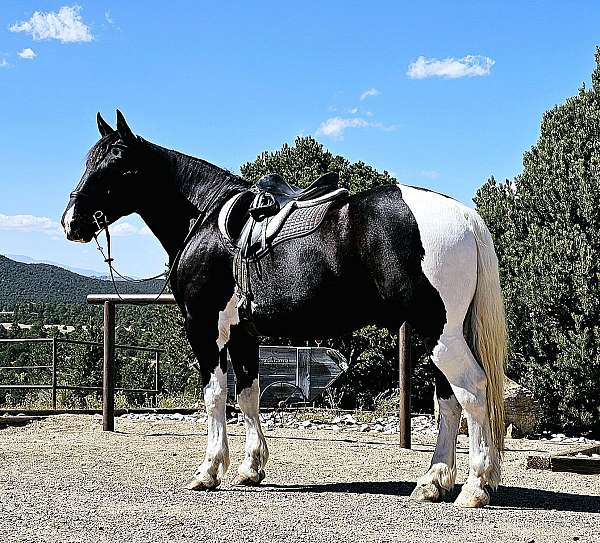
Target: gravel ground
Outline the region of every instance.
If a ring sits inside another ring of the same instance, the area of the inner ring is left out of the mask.
[[[99,417],[57,416],[24,427],[0,429],[0,542],[67,542],[258,541],[316,541],[499,542],[600,542],[600,476],[525,470],[526,455],[538,451],[553,451],[570,446],[552,441],[508,440],[504,484],[492,498],[494,505],[481,510],[460,510],[450,503],[420,504],[408,500],[416,479],[428,466],[435,437],[425,433],[414,435],[414,451],[399,449],[396,435],[311,429],[275,428],[267,432],[271,456],[264,483],[258,488],[239,488],[229,485],[243,454],[243,428],[237,424],[230,427],[232,467],[219,490],[211,492],[188,492],[183,487],[202,457],[206,441],[205,425],[191,420],[136,421],[120,418],[115,433],[102,433]],[[467,462],[466,440],[461,435],[459,449],[460,481],[465,477]]]

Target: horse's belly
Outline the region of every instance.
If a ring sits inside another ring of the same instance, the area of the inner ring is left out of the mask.
[[[267,257],[263,260],[261,277],[253,272],[251,281],[253,294],[253,322],[261,335],[303,338],[325,338],[337,336],[359,328],[373,321],[377,296],[371,281],[359,262],[346,258],[340,248],[321,243],[311,236],[278,246],[272,257]]]

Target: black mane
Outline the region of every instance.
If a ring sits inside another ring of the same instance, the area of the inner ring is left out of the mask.
[[[177,185],[178,191],[199,209],[203,209],[207,195],[217,193],[224,198],[236,193],[250,188],[250,182],[228,170],[219,167],[202,159],[160,146],[139,138],[142,143],[154,152],[167,157],[171,166]]]

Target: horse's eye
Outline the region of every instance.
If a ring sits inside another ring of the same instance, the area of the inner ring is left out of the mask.
[[[111,149],[111,151],[112,155],[116,157],[120,157],[121,155],[121,150],[118,148],[115,147]]]

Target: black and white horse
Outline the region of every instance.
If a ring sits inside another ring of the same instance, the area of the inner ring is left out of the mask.
[[[314,338],[332,337],[372,323],[397,331],[404,321],[409,321],[430,349],[437,372],[436,386],[440,409],[439,435],[430,469],[418,481],[412,497],[424,501],[440,501],[454,486],[456,475],[456,439],[461,410],[465,410],[469,426],[470,473],[455,504],[476,508],[490,503],[488,489],[499,485],[504,432],[503,393],[506,328],[496,258],[491,237],[481,218],[471,209],[441,194],[400,184],[381,187],[345,198],[330,208],[320,228],[309,235],[279,244],[262,262],[262,275],[251,272],[254,299],[251,322],[239,316],[233,271],[233,255],[221,237],[217,222],[220,208],[235,195],[250,190],[251,183],[212,164],[151,143],[133,134],[119,111],[115,131],[98,115],[101,138],[89,152],[84,175],[72,195],[61,220],[68,240],[89,242],[98,230],[92,215],[101,210],[109,224],[128,214],[138,213],[161,243],[176,267],[171,277],[171,287],[185,320],[187,336],[201,367],[208,420],[208,443],[205,458],[194,474],[189,489],[217,488],[229,464],[225,409],[226,393],[226,358],[222,355],[227,348],[237,377],[239,405],[244,414],[246,430],[245,458],[238,469],[237,484],[258,484],[264,478],[268,452],[259,417],[258,346],[256,334],[275,337]],[[197,216],[204,219],[191,237],[187,234]]]

